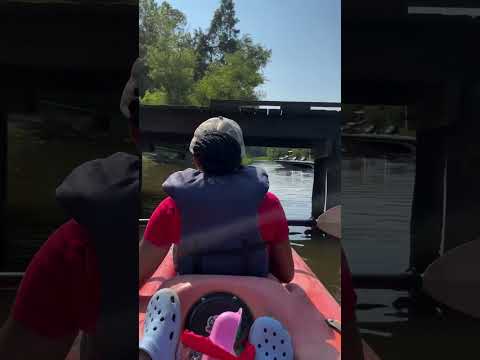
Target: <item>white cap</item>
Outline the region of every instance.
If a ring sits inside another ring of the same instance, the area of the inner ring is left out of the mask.
[[[241,150],[241,155],[243,158],[246,154],[242,131],[239,125],[233,120],[221,116],[208,119],[199,125],[195,131],[189,147],[190,152],[193,154],[193,149],[197,141],[207,134],[213,132],[219,132],[230,135],[232,137],[237,141],[240,146]]]

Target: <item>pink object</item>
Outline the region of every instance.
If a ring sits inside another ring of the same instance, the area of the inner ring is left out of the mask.
[[[209,337],[212,342],[233,355],[235,355],[234,348],[235,341],[236,337],[241,321],[242,313],[241,307],[237,312],[225,312],[219,315],[216,319],[213,325],[212,330]],[[202,359],[205,360],[217,360],[205,355]]]
[[[224,291],[232,294],[243,300],[251,312],[254,319],[263,316],[270,316],[281,322],[291,335],[296,360],[309,360],[313,359],[332,360],[339,360],[341,353],[341,334],[327,325],[326,319],[332,319],[341,322],[341,311],[338,303],[297,253],[292,249],[295,272],[295,277],[287,286],[269,278],[259,278],[244,276],[201,275],[188,275],[176,276],[172,249],[157,270],[139,291],[139,337],[143,337],[143,325],[147,305],[150,298],[159,288],[166,287],[171,288],[178,293],[182,307],[183,318],[201,297],[215,292]]]

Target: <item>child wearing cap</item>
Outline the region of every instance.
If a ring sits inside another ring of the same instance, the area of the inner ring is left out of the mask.
[[[169,195],[158,206],[150,218],[139,248],[140,269],[139,274],[139,286],[151,276],[173,245],[176,270],[178,274],[207,274],[261,276],[266,276],[270,273],[283,282],[289,282],[293,277],[293,260],[289,240],[289,231],[285,214],[278,198],[269,191],[268,175],[260,167],[242,166],[242,157],[246,154],[241,127],[234,121],[220,116],[205,121],[195,131],[190,147],[196,169],[188,169],[172,174],[163,185],[163,189]]]

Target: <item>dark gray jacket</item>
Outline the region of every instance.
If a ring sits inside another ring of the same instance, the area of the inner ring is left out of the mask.
[[[189,169],[172,174],[163,185],[165,192],[172,197],[180,211],[181,221],[181,240],[176,249],[175,256],[176,269],[179,274],[206,274],[264,276],[268,274],[268,259],[266,246],[260,235],[258,224],[258,209],[268,190],[269,185],[267,173],[259,167],[247,166],[231,174],[222,176],[208,176],[200,171]]]
[[[98,260],[100,279],[100,311],[94,334],[83,335],[81,359],[134,359],[138,357],[138,268],[136,255],[138,251],[138,220],[140,213],[140,161],[138,156],[121,153],[117,153],[112,156],[87,162],[74,169],[71,173],[57,189],[56,193],[57,199],[68,215],[89,231]],[[129,263],[133,266],[124,266]]]

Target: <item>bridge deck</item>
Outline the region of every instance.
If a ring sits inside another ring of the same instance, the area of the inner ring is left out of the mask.
[[[372,134],[342,134],[342,138],[354,140],[357,140],[377,142],[402,143],[416,144],[416,138],[409,136],[394,135]]]
[[[175,143],[180,144],[189,142],[195,129],[200,123],[213,116],[224,116],[235,120],[242,128],[246,145],[250,146],[309,147],[313,147],[320,143],[337,138],[340,133],[341,112],[332,110],[312,110],[317,105],[308,106],[303,103],[291,103],[287,106],[279,106],[281,109],[271,109],[248,107],[240,107],[236,102],[234,106],[226,106],[196,107],[174,106],[142,106],[140,112],[140,123],[142,135],[142,140],[148,143]]]

